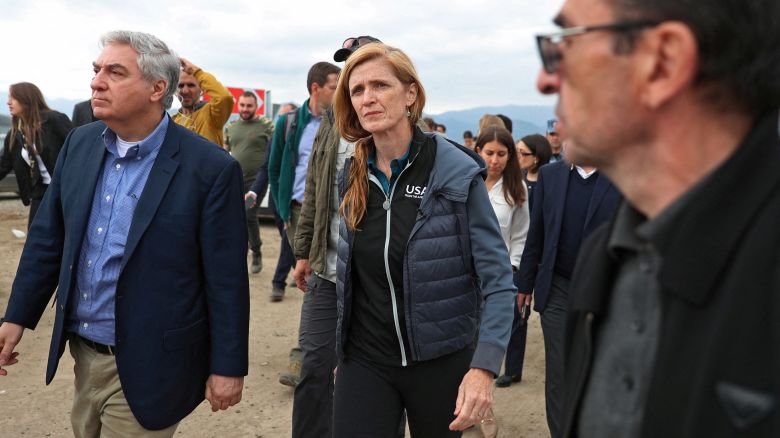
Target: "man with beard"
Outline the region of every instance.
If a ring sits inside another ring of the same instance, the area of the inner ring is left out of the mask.
[[[229,91],[211,74],[204,71],[184,58],[180,58],[182,69],[180,76],[177,95],[181,103],[181,107],[178,113],[172,117],[173,121],[219,145],[223,145],[223,127],[231,115],[234,101]],[[207,93],[210,99],[207,103],[202,99],[203,92]]]
[[[240,118],[229,124],[226,129],[225,142],[225,147],[239,163],[242,169],[244,181],[244,187],[251,187],[260,168],[266,160],[268,144],[273,134],[273,126],[269,120],[256,114],[258,106],[257,97],[252,91],[246,91],[238,98],[238,106]],[[252,253],[251,273],[258,274],[262,269],[261,241],[257,216],[258,204],[254,203],[246,211],[246,218],[249,241],[249,247]]]

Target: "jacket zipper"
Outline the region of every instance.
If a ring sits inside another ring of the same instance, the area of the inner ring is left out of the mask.
[[[389,195],[385,193],[384,189],[378,179],[371,173],[368,179],[378,186],[386,198],[383,205],[386,211],[386,233],[384,245],[384,254],[385,272],[390,289],[394,323],[401,353],[401,366],[406,367],[408,364],[405,350],[405,346],[402,337],[399,321],[397,300],[396,295],[396,291],[391,276],[389,268],[389,250],[391,223],[391,202],[397,183],[404,172],[411,164],[409,161],[406,166],[397,177]]]
[[[578,378],[575,395],[577,399],[575,403],[575,411],[577,410],[576,407],[581,401],[582,391],[583,393],[586,378],[591,365],[592,347],[592,328],[594,317],[594,312],[587,312],[585,316],[584,327],[584,333],[585,337],[584,342],[584,362]],[[575,416],[573,415],[567,419],[570,421],[565,426],[565,433],[561,436],[571,436],[574,425]]]

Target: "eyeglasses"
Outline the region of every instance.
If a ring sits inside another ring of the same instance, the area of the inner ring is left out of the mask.
[[[535,153],[528,152],[518,151],[519,154],[524,157],[533,156],[534,154]]]
[[[554,33],[538,35],[536,37],[538,50],[541,58],[544,70],[549,74],[553,74],[557,72],[562,58],[562,54],[559,47],[565,38],[581,35],[591,32],[596,31],[626,32],[634,29],[657,26],[660,22],[652,20],[642,20],[638,21],[630,21],[588,26],[582,26],[566,28]]]
[[[342,47],[348,49],[353,47],[357,43],[358,47],[372,42],[377,42],[378,40],[372,37],[368,36],[361,36],[357,37],[352,37],[348,38],[343,42]]]

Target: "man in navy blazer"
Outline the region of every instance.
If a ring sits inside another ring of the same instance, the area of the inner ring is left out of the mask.
[[[583,168],[560,161],[541,167],[534,195],[534,202],[528,234],[518,273],[520,278],[518,299],[520,305],[531,302],[531,293],[536,298],[534,309],[540,312],[545,346],[546,377],[545,386],[548,425],[553,438],[557,438],[559,433],[559,421],[562,404],[563,350],[569,283],[581,243],[594,229],[611,218],[621,198],[620,194],[607,178],[600,175],[595,168]]]
[[[247,241],[242,194],[242,175],[238,163],[219,147],[172,122],[166,112],[178,84],[179,60],[162,41],[149,34],[115,31],[102,37],[103,52],[94,64],[92,107],[100,121],[74,130],[64,144],[51,183],[27,239],[0,332],[0,368],[18,362],[15,350],[25,328],[34,329],[55,290],[55,320],[46,376],[47,384],[52,380],[67,340],[75,360],[76,386],[72,422],[76,436],[98,436],[109,432],[119,436],[172,436],[179,421],[206,397],[215,411],[239,403],[248,366],[249,289],[246,262]]]

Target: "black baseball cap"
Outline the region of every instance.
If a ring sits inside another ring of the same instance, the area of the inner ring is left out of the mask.
[[[352,37],[348,38],[343,42],[342,47],[334,53],[334,61],[339,62],[343,62],[356,50],[366,44],[377,42],[381,42],[380,40],[371,36],[360,36],[358,37]]]

